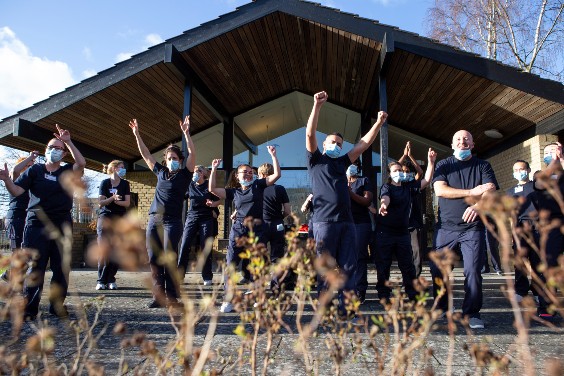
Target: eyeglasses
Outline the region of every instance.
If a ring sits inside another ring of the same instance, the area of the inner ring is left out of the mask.
[[[64,148],[57,146],[52,145],[48,145],[47,148],[49,150],[53,150],[53,149],[57,150],[64,151]]]
[[[253,174],[253,171],[251,170],[247,170],[245,171],[238,171],[238,173],[243,174]]]

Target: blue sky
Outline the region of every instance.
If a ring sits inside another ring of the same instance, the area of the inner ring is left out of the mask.
[[[156,44],[231,11],[249,0],[165,0],[161,1],[129,0],[59,0],[55,1],[35,0],[24,0],[20,1],[0,0],[0,89],[0,119],[9,116],[72,85]],[[425,34],[424,19],[428,8],[432,6],[435,0],[326,0],[317,2],[403,29],[421,34]]]

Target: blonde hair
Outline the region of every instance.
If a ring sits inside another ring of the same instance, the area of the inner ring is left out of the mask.
[[[269,163],[265,163],[258,167],[258,174],[262,175],[263,176],[268,176],[274,174],[274,172],[273,165]]]
[[[201,165],[196,165],[195,167],[195,171],[202,169],[203,173],[204,178],[208,178],[210,174],[210,172],[205,166]]]
[[[107,165],[104,164],[103,167],[102,172],[106,174],[110,174],[114,172],[116,168],[119,164],[124,164],[124,162],[120,160],[113,160]]]

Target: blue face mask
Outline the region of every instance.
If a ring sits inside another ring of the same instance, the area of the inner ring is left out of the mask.
[[[63,157],[63,153],[65,153],[61,150],[53,149],[47,149],[45,153],[45,157],[47,161],[48,162],[52,163],[56,163],[60,161]]]
[[[126,169],[124,168],[119,168],[117,171],[117,175],[121,178],[125,177],[126,173]]]
[[[517,171],[513,173],[513,177],[517,180],[519,181],[523,181],[527,179],[528,178],[528,174],[527,171]]]
[[[176,160],[172,160],[167,162],[168,166],[168,167],[171,172],[173,172],[177,171],[180,167],[180,162]]]
[[[360,175],[359,171],[358,166],[354,165],[350,165],[347,169],[346,173],[347,177],[354,176],[358,176]]]
[[[341,152],[341,148],[336,144],[327,144],[326,147],[325,154],[331,158],[337,158],[339,157]]]
[[[403,172],[397,171],[395,172],[393,172],[390,174],[390,178],[396,183],[398,183],[402,181],[401,174],[402,176]]]
[[[409,182],[414,180],[415,178],[415,174],[410,172],[408,173],[403,172],[402,181],[405,182]]]
[[[467,149],[454,149],[453,155],[454,155],[456,159],[460,160],[464,160],[468,158],[471,154],[471,150]]]
[[[543,159],[544,163],[548,166],[552,161],[552,157],[550,154],[546,156]]]
[[[256,179],[256,175],[253,175],[253,179],[251,181],[247,181],[243,179],[239,179],[239,182],[242,186],[247,187],[251,186],[254,182]]]
[[[197,172],[196,171],[193,175],[192,180],[194,182],[198,182],[200,178],[200,174]]]

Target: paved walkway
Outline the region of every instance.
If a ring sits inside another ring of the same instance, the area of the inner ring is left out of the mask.
[[[99,323],[94,330],[96,334],[107,328],[98,341],[98,347],[92,350],[92,359],[105,365],[105,374],[117,374],[121,357],[120,342],[122,338],[111,333],[116,323],[120,321],[126,324],[128,336],[135,332],[146,333],[148,339],[155,341],[157,350],[164,351],[176,333],[166,309],[149,309],[145,307],[151,296],[147,289],[150,276],[148,272],[118,272],[119,291],[95,291],[96,270],[76,269],[71,274],[71,296],[67,301],[71,320],[78,318],[78,296],[83,303],[94,303],[98,297],[105,295],[104,307],[99,316]],[[449,339],[445,325],[439,325],[427,338],[422,349],[413,354],[416,363],[422,368],[431,367],[436,374],[446,374],[449,369],[456,375],[475,374],[476,368],[465,346],[475,343],[487,345],[494,355],[506,355],[510,361],[508,374],[522,374],[524,365],[517,355],[516,335],[511,308],[500,289],[504,282],[504,277],[488,274],[484,278],[484,305],[482,317],[486,325],[486,329],[466,332],[460,325],[452,345],[454,357],[448,369]],[[244,353],[244,364],[229,368],[236,358],[241,341],[234,331],[239,321],[238,313],[220,314],[211,347],[215,350],[215,357],[209,364],[222,369],[222,360],[227,362],[226,374],[251,374],[248,351]],[[545,367],[551,358],[564,359],[563,330],[560,323],[555,329],[534,323],[529,332],[529,341],[537,374],[545,374]],[[283,329],[274,339],[271,363],[268,374],[302,375],[306,373],[303,357],[295,352],[297,336]],[[63,363],[70,365],[77,353],[75,333],[69,326],[69,320],[56,318],[48,314],[46,305],[48,289],[46,285],[41,308],[43,315],[56,330],[55,350],[53,356],[58,364]],[[365,342],[359,349],[351,339],[345,344],[346,358],[342,370],[344,375],[378,374],[378,365],[374,358],[374,353],[366,345],[368,334],[359,335]],[[335,373],[326,342],[330,336],[322,330],[309,343],[320,375],[331,375]],[[20,351],[28,337],[34,334],[36,324],[26,323],[20,338],[14,342],[10,341],[10,322],[0,323],[0,343],[8,344],[9,351]],[[362,310],[366,315],[386,314],[377,301],[374,289],[375,273],[371,271],[369,275],[370,290]],[[202,287],[200,277],[194,273],[188,273],[183,287],[192,297],[212,293],[212,287]],[[123,351],[123,357],[130,370],[148,363],[147,356],[140,355],[138,347]],[[202,346],[209,327],[209,317],[205,316],[194,325],[194,346]],[[455,305],[460,308],[462,300],[462,270],[457,268],[455,272],[456,278]],[[295,305],[285,319],[293,332],[297,333],[295,325]],[[86,309],[89,320],[93,322],[95,309],[91,306]],[[379,336],[376,341],[381,350],[385,348],[384,336]],[[258,345],[260,349],[264,349],[265,341],[262,337]],[[356,349],[360,355],[353,360],[352,353]],[[262,366],[263,354],[259,354],[259,366]],[[311,317],[311,310],[306,310],[305,317]],[[389,368],[391,363],[387,359],[383,364]],[[429,279],[428,269],[423,274]],[[392,278],[400,276],[394,271]],[[216,283],[220,278],[216,275]]]

